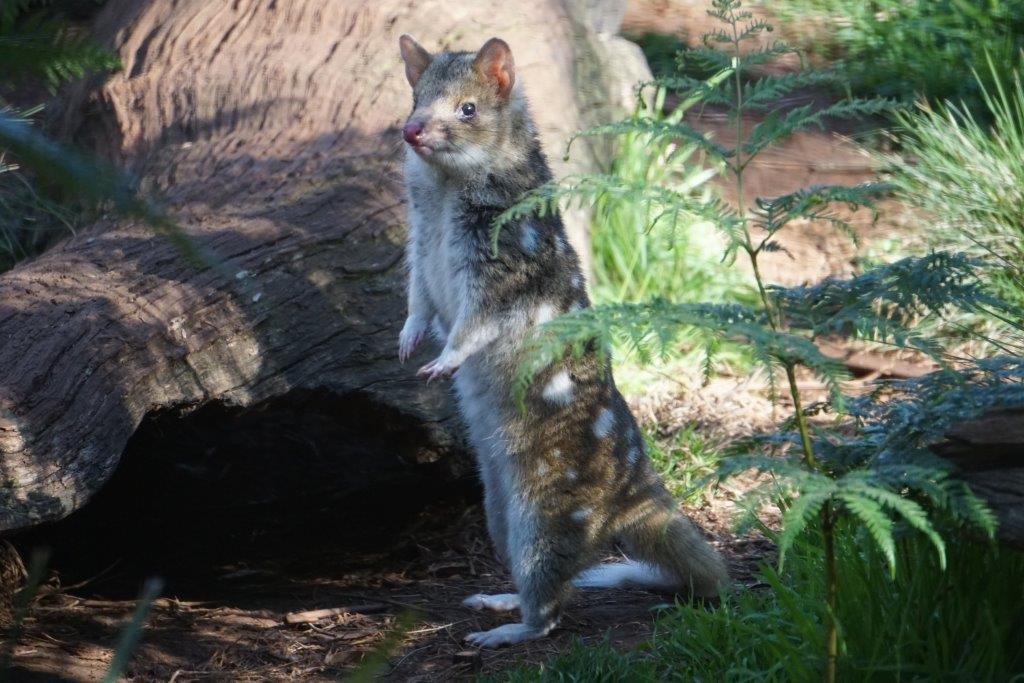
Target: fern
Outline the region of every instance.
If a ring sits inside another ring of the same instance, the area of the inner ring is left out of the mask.
[[[611,303],[567,314],[534,330],[512,388],[521,403],[538,372],[570,353],[603,352],[623,344],[644,361],[666,355],[685,333],[699,340],[709,360],[725,341],[744,344],[765,369],[773,398],[782,377],[795,410],[774,433],[748,440],[749,452],[721,460],[713,477],[721,480],[750,469],[771,475],[750,493],[743,507],[753,512],[771,498],[783,507],[782,527],[777,537],[780,567],[793,543],[812,528],[822,536],[827,601],[826,680],[834,680],[839,649],[836,609],[835,533],[842,518],[863,526],[893,575],[897,568],[898,535],[911,532],[927,539],[945,564],[945,542],[939,529],[966,524],[993,536],[996,521],[982,503],[929,448],[951,424],[999,406],[1024,405],[1024,361],[1014,356],[969,362],[951,356],[931,333],[931,322],[964,310],[1014,323],[1022,313],[991,294],[981,283],[982,262],[962,254],[937,252],[880,266],[848,279],[830,278],[816,285],[786,288],[769,285],[760,274],[759,259],[764,253],[785,251],[777,236],[807,222],[824,223],[855,239],[855,234],[839,208],[870,208],[889,191],[889,185],[815,186],[744,205],[743,177],[750,160],[782,139],[835,118],[871,118],[894,107],[887,99],[847,99],[827,105],[787,106],[778,99],[801,87],[836,82],[836,72],[801,71],[780,76],[760,74],[751,79],[751,70],[795,50],[784,42],[741,50],[742,44],[772,29],[740,6],[740,0],[713,0],[710,12],[723,26],[704,36],[700,46],[682,51],[677,62],[691,74],[694,64],[715,75],[704,82],[685,74],[640,85],[679,90],[686,108],[698,103],[724,106],[737,132],[733,147],[717,142],[680,116],[661,121],[639,116],[582,131],[574,137],[646,135],[652,140],[679,139],[701,150],[735,180],[737,205],[696,197],[642,180],[627,181],[612,174],[575,176],[530,192],[495,221],[495,247],[501,225],[555,209],[562,202],[598,202],[608,197],[637,202],[653,220],[676,222],[685,214],[715,223],[726,236],[726,260],[740,252],[748,257],[758,294],[757,305],[690,303],[657,298],[639,303]],[[839,336],[923,351],[939,361],[941,369],[922,379],[881,384],[867,396],[847,397],[841,392],[846,369],[819,351],[815,341],[822,336]],[[828,400],[806,407],[795,375],[798,368],[809,370],[829,388]],[[832,412],[841,428],[812,424],[808,417],[819,412]],[[762,120],[745,130],[745,112],[761,112]]]
[[[705,151],[719,158],[726,159],[735,155],[735,150],[723,146],[713,142],[704,134],[685,122],[673,122],[644,118],[634,118],[618,122],[595,126],[580,132],[570,138],[567,148],[567,155],[573,142],[580,137],[586,136],[609,135],[621,135],[629,133],[639,133],[649,135],[655,138],[663,138],[680,139],[697,144]]]
[[[8,86],[20,80],[39,79],[52,90],[62,83],[92,71],[102,71],[116,66],[117,61],[113,55],[71,28],[57,7],[45,0],[4,0],[0,5],[0,116],[5,124],[26,124],[40,118],[43,107],[39,105],[18,111],[6,105],[2,97]],[[55,201],[40,190],[38,173],[33,173],[32,160],[18,157],[13,146],[0,142],[0,270],[5,270],[18,261],[39,253],[57,236],[74,233],[87,212],[86,207]],[[52,168],[48,166],[41,169],[44,174]]]
[[[33,76],[42,77],[52,90],[65,82],[82,76],[91,71],[99,72],[115,68],[120,64],[113,54],[71,28],[61,15],[50,10],[42,0],[17,0],[4,3],[0,15],[0,72],[7,81]]]
[[[859,118],[881,114],[891,110],[896,104],[886,100],[855,99],[836,103],[816,110],[811,103],[785,111],[779,110],[772,111],[761,121],[752,127],[743,145],[743,150],[747,155],[744,165],[769,146],[800,131],[813,127],[824,129],[826,123],[829,119],[842,118]]]

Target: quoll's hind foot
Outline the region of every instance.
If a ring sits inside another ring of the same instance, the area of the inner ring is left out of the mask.
[[[547,635],[554,628],[554,624],[543,628],[536,628],[523,623],[511,623],[486,631],[471,633],[465,637],[466,641],[478,647],[496,648],[507,645],[511,645],[529,640],[541,638]]]
[[[508,593],[504,594],[475,594],[470,596],[463,600],[463,605],[479,611],[488,610],[499,612],[506,612],[515,610],[520,608],[521,602],[519,594],[513,593]]]

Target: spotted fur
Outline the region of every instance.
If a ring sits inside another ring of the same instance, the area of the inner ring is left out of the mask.
[[[484,485],[487,525],[497,553],[510,569],[519,596],[474,596],[467,605],[520,608],[523,622],[468,636],[471,642],[488,647],[544,636],[555,627],[575,576],[582,587],[639,583],[663,590],[713,596],[727,580],[723,562],[691,523],[682,516],[647,458],[635,419],[617,389],[607,360],[592,347],[580,357],[569,354],[539,376],[527,392],[525,412],[519,409],[512,397],[511,380],[523,358],[523,342],[533,327],[566,312],[589,306],[579,262],[557,212],[504,227],[495,254],[491,246],[491,222],[524,192],[552,179],[505,42],[493,38],[478,52],[443,52],[433,56],[405,35],[400,44],[413,94],[405,172],[409,203],[409,316],[400,338],[400,356],[407,357],[430,327],[443,347],[438,357],[420,371],[430,378],[454,373],[454,388]],[[615,541],[635,559],[626,564],[583,572]]]

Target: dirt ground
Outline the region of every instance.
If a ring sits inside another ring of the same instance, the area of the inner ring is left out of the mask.
[[[447,503],[415,513],[368,543],[353,545],[336,541],[332,531],[346,520],[322,517],[321,527],[278,554],[227,561],[181,551],[163,569],[169,585],[153,608],[140,646],[126,673],[130,679],[171,681],[224,680],[338,679],[371,656],[381,656],[379,674],[390,680],[450,680],[497,672],[522,663],[542,663],[578,638],[585,643],[608,639],[615,647],[630,648],[649,636],[663,596],[641,591],[586,591],[575,596],[560,627],[550,638],[495,651],[470,649],[460,641],[467,633],[499,625],[511,617],[477,613],[459,605],[468,594],[512,591],[507,573],[493,561],[479,506],[471,493],[455,492]],[[13,650],[13,681],[99,681],[109,665],[119,630],[131,613],[149,551],[143,547],[134,555],[98,571],[71,571],[49,579],[24,624],[24,633]],[[758,378],[724,378],[706,387],[669,379],[630,399],[640,419],[666,433],[692,425],[719,441],[768,426],[775,412]],[[871,178],[870,163],[854,144],[831,131],[803,133],[760,159],[746,185],[759,195],[779,194],[814,182],[857,182]],[[828,275],[847,275],[854,269],[856,247],[829,229],[809,226],[785,242],[790,254],[774,254],[765,264],[767,279],[784,284],[815,282]],[[702,507],[687,510],[727,558],[735,581],[751,586],[756,565],[772,555],[770,544],[760,536],[736,537],[729,528],[736,490],[723,490]],[[690,34],[703,28],[703,3],[636,2],[625,18],[630,29],[652,27],[665,31],[683,25]],[[858,231],[866,239],[899,229],[890,222],[874,223],[866,214],[855,217]],[[888,372],[874,357],[861,365],[853,357],[850,365],[865,379]],[[912,359],[890,357],[887,361],[911,373],[923,369]],[[729,132],[712,116],[701,120],[726,140]],[[109,534],[96,542],[115,544],[119,539]],[[855,356],[855,351],[843,347],[835,352]],[[96,548],[98,555],[112,555],[108,548]]]
[[[492,560],[479,506],[427,510],[387,551],[354,553],[344,548],[300,548],[295,556],[219,567],[190,578],[178,577],[174,589],[155,603],[141,645],[126,673],[130,679],[167,681],[224,680],[338,679],[373,652],[388,654],[377,673],[390,680],[448,680],[495,672],[526,662],[539,663],[564,650],[574,637],[590,643],[607,639],[617,647],[631,648],[650,634],[657,607],[666,599],[650,592],[621,590],[581,592],[572,600],[560,629],[547,639],[495,651],[475,650],[460,643],[468,632],[494,627],[511,617],[475,612],[458,604],[470,593],[512,591],[506,572]],[[13,680],[100,681],[111,659],[117,632],[133,609],[133,601],[112,596],[129,593],[129,572],[119,577],[117,568],[89,585],[72,591],[55,591],[39,600],[25,624],[25,633],[14,651]],[[725,515],[713,505],[693,511],[728,558],[735,579],[749,584],[751,567],[770,549],[762,538],[736,539],[728,533]],[[329,609],[323,616],[301,613]],[[401,642],[387,645],[396,632]]]

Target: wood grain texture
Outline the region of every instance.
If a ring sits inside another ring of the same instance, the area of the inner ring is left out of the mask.
[[[970,485],[973,491],[985,501],[998,519],[997,536],[1002,543],[1024,550],[1024,409],[1007,409],[990,412],[978,419],[957,425],[949,433],[946,440],[934,446],[932,450],[955,463],[960,471],[960,477]]]
[[[566,136],[582,126],[616,116],[647,69],[635,47],[613,36],[624,3],[610,0],[461,3],[405,0],[236,0],[110,0],[96,22],[96,34],[120,56],[124,68],[99,84],[81,84],[64,102],[64,130],[138,175],[145,190],[162,197],[197,245],[215,258],[219,268],[195,267],[143,225],[108,218],[0,279],[0,531],[62,517],[82,505],[112,473],[129,438],[147,413],[216,403],[245,407],[301,389],[368,396],[425,428],[424,449],[449,454],[456,449],[456,430],[444,388],[426,387],[395,359],[396,338],[405,313],[401,259],[405,225],[401,194],[399,125],[412,104],[396,48],[399,34],[412,33],[429,49],[476,48],[494,34],[509,41],[556,172],[575,170],[561,161]],[[579,166],[592,166],[605,150],[590,146],[575,154]],[[582,245],[582,221],[575,221],[573,237]]]

